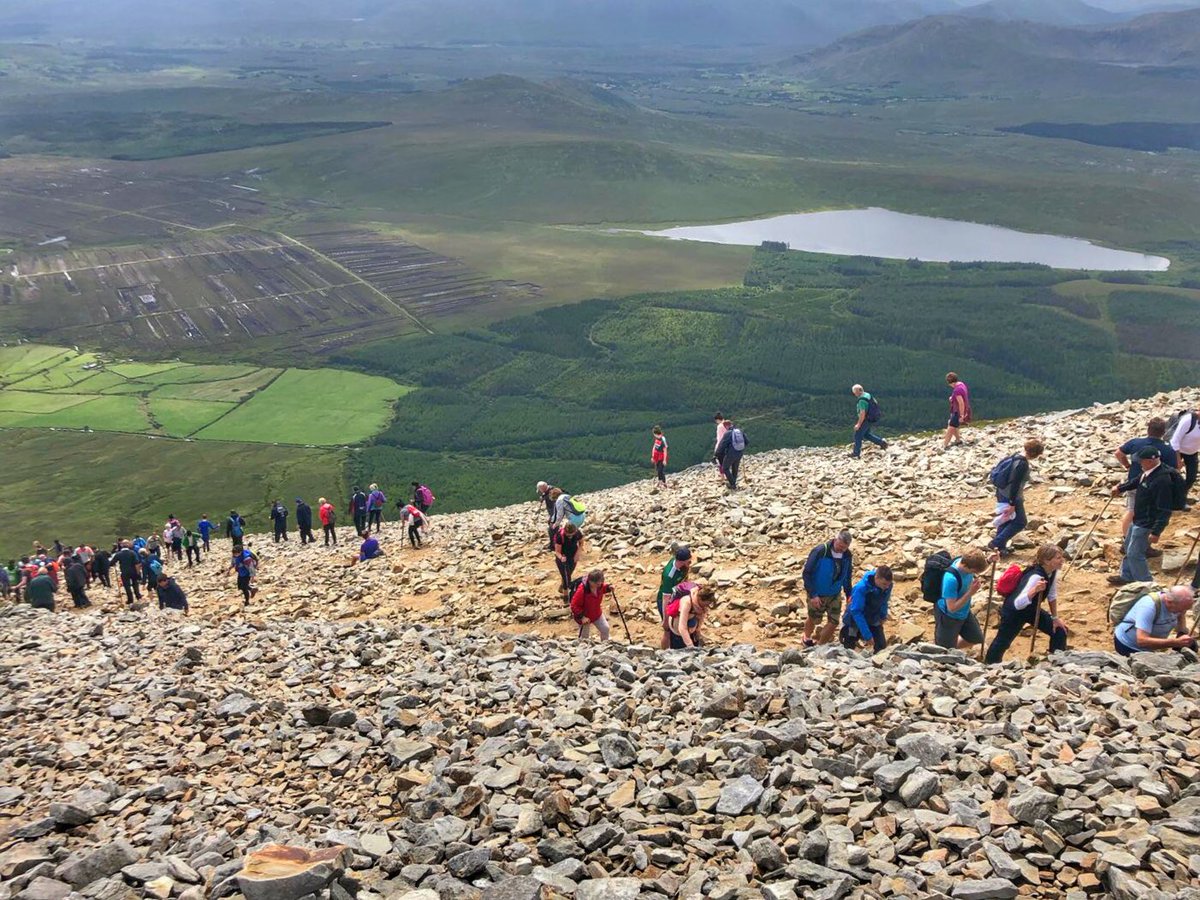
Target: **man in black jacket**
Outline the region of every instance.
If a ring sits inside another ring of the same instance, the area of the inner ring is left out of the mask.
[[[156,584],[156,590],[159,608],[161,610],[182,611],[185,616],[189,614],[189,608],[187,598],[184,592],[175,581],[164,573],[159,575]]]
[[[83,563],[78,556],[73,556],[69,560],[65,574],[65,582],[69,593],[76,608],[84,608],[91,605],[90,601],[86,595],[87,577],[87,570]]]
[[[1157,543],[1162,532],[1169,523],[1174,504],[1171,475],[1161,461],[1161,452],[1157,447],[1147,446],[1137,452],[1134,456],[1141,470],[1132,477],[1113,489],[1113,497],[1135,490],[1134,517],[1125,538],[1124,557],[1119,575],[1109,576],[1109,583],[1116,584],[1153,581],[1147,560],[1147,555],[1151,545]]]
[[[312,531],[312,510],[310,506],[300,498],[295,498],[296,506],[296,522],[302,544],[316,541]]]
[[[277,544],[280,540],[288,541],[287,530],[287,520],[288,512],[279,499],[276,499],[270,512],[270,518],[272,519],[274,527],[274,540]]]
[[[1030,477],[1030,462],[1040,457],[1045,447],[1039,439],[1026,440],[1022,453],[1008,458],[997,466],[993,473],[998,471],[1004,474],[1003,480],[995,484],[997,505],[996,534],[988,546],[998,551],[1002,557],[1010,556],[1009,542],[1028,525],[1024,503],[1024,488]]]
[[[135,598],[139,601],[141,600],[140,582],[140,562],[138,554],[133,551],[129,541],[122,541],[120,548],[112,556],[112,563],[117,566],[121,585],[126,595],[129,607],[134,606]]]

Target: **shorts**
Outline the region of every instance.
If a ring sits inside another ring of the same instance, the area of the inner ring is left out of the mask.
[[[1134,511],[1136,502],[1136,490],[1132,490],[1125,493],[1125,506],[1128,511]]]
[[[946,614],[939,608],[935,606],[934,612],[935,624],[935,644],[947,649],[955,649],[960,637],[969,644],[981,644],[983,640],[983,633],[973,612],[969,612],[965,618],[961,619],[953,618]]]
[[[948,427],[956,428],[960,426],[960,414],[956,411],[951,414],[948,421]]]
[[[807,606],[807,617],[815,622],[819,622],[825,617],[831,622],[840,621],[842,613],[842,597],[840,594],[830,597],[816,598],[824,601],[819,608],[815,607],[810,599]]]

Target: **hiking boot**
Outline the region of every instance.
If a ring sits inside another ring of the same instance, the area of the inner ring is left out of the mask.
[[[881,444],[881,448],[883,451],[887,451],[889,446],[888,442],[885,439]]]
[[[1151,548],[1146,551],[1145,556],[1148,558],[1157,558],[1163,556],[1163,550],[1156,548]]]
[[[1122,586],[1131,583],[1119,575],[1110,575],[1107,579],[1107,583],[1113,586]]]
[[[849,454],[849,458],[854,459],[861,459],[860,454],[857,454],[852,452]]]

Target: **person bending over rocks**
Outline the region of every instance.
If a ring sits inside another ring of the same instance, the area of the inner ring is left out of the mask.
[[[935,642],[945,649],[962,649],[982,643],[983,635],[979,624],[971,609],[972,598],[982,583],[978,576],[984,572],[988,565],[988,558],[980,551],[972,550],[955,559],[943,576],[942,595],[935,605]]]
[[[663,627],[660,646],[664,650],[669,648],[671,643],[671,634],[668,625],[665,611],[667,604],[671,601],[675,588],[687,579],[692,563],[692,554],[688,546],[677,546],[672,559],[664,566],[656,599],[656,605],[659,617]]]
[[[590,572],[586,578],[577,585],[570,600],[570,607],[573,618],[580,627],[579,636],[581,640],[589,640],[591,626],[595,625],[602,641],[610,641],[610,629],[603,612],[603,602],[605,595],[612,593],[612,589],[604,582],[604,571],[597,569]]]
[[[55,584],[44,567],[40,567],[32,578],[28,579],[25,585],[25,595],[27,602],[33,607],[55,611],[55,594],[57,589]]]
[[[1140,652],[1187,648],[1196,650],[1197,640],[1188,634],[1186,624],[1186,614],[1195,601],[1190,587],[1176,586],[1166,590],[1148,593],[1132,605],[1114,632],[1114,648],[1119,655],[1128,656]]]
[[[812,647],[816,643],[826,644],[831,641],[842,615],[842,597],[849,599],[851,594],[853,558],[851,548],[852,535],[848,530],[843,530],[833,539],[816,547],[810,552],[802,572],[804,586],[807,596],[807,615],[804,626],[804,647]],[[825,623],[814,641],[813,635],[817,625],[824,617]]]
[[[423,545],[421,533],[430,523],[426,514],[414,505],[408,505],[402,510],[401,515],[402,522],[406,524],[409,541],[412,548],[417,549]]]
[[[156,592],[160,611],[181,612],[186,616],[190,614],[186,594],[174,579],[164,574],[159,574],[156,586]]]
[[[842,645],[848,649],[857,649],[860,642],[871,639],[875,654],[887,647],[884,624],[889,619],[889,605],[893,584],[893,572],[887,565],[881,565],[866,573],[852,591],[843,622],[840,635]]]
[[[985,661],[989,664],[998,664],[1025,625],[1033,625],[1036,618],[1038,630],[1050,636],[1050,653],[1064,651],[1067,647],[1068,630],[1058,615],[1057,591],[1058,585],[1057,578],[1064,562],[1064,553],[1057,545],[1047,543],[1038,548],[1033,565],[1023,570],[1016,586],[1003,600],[997,633],[987,651]],[[1038,610],[1043,600],[1047,603],[1049,611]]]
[[[667,624],[670,634],[670,649],[698,648],[704,645],[702,631],[708,612],[715,607],[717,598],[713,587],[685,581],[675,587],[672,597],[665,610]]]

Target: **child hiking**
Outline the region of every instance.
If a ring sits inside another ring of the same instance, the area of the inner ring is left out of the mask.
[[[663,486],[667,484],[665,472],[669,456],[669,446],[661,426],[655,425],[652,430],[653,440],[651,455],[651,461],[654,466],[658,482]]]

